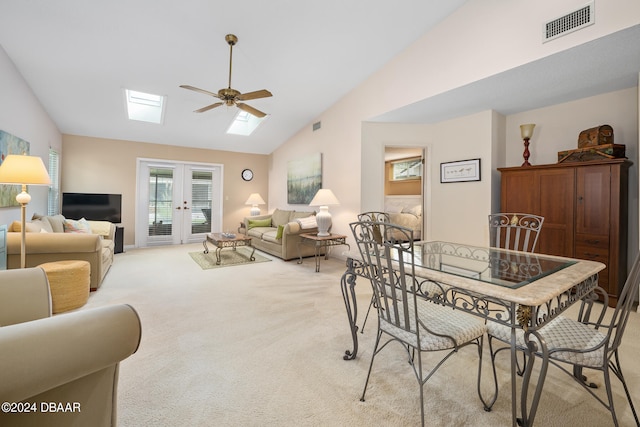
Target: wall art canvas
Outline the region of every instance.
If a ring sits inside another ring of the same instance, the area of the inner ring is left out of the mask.
[[[300,159],[288,162],[287,177],[287,192],[289,204],[304,204],[308,205],[312,200],[316,193],[322,186],[322,156],[320,152]]]
[[[30,154],[30,143],[4,131],[0,130],[0,166],[8,154]],[[16,196],[21,192],[21,185],[4,185],[0,184],[0,207],[19,206],[16,200]]]

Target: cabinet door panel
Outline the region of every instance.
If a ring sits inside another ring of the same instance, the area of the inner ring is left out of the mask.
[[[608,236],[610,227],[610,166],[606,165],[596,166],[578,168],[577,172],[576,205],[576,233],[588,233]]]
[[[545,218],[539,239],[539,248],[537,252],[563,256],[573,256],[574,252],[573,242],[574,236],[574,204],[575,182],[575,173],[573,167],[564,169],[554,169],[537,171],[539,187],[539,214]]]
[[[538,201],[538,185],[536,184],[535,175],[525,170],[521,171],[511,172],[507,174],[503,175],[501,186],[501,212],[516,212],[536,214],[539,208]]]

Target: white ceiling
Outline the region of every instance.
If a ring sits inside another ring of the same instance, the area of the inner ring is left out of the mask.
[[[298,0],[245,0],[241,2],[204,0],[113,0],[107,1],[65,0],[1,0],[0,5],[0,44],[16,65],[62,133],[234,151],[268,154],[305,126],[309,125],[334,103],[440,21],[464,4],[466,0],[404,0],[401,7],[387,0],[325,0],[317,5]],[[640,25],[374,118],[379,121],[428,123],[490,109],[509,114],[637,85],[640,68]],[[214,92],[228,85],[229,47],[223,37],[231,32],[240,38],[234,49],[232,87],[242,92],[269,89],[274,97],[246,102],[270,115],[251,137],[225,135],[226,130],[238,109],[222,107],[198,115],[192,111],[215,102],[213,97],[179,88],[184,83]],[[125,88],[168,96],[164,125],[127,121],[122,92]]]
[[[326,109],[437,23],[463,4],[466,0],[403,0],[403,8],[388,0],[324,0],[318,3],[296,0],[246,0],[240,1],[184,0],[119,0],[97,1],[75,0],[1,0],[0,5],[0,44],[18,68],[62,133],[226,150],[268,154],[305,126],[309,125]],[[233,51],[232,87],[242,92],[266,89],[273,93],[273,97],[246,102],[271,115],[251,137],[231,136],[224,134],[238,109],[222,107],[200,114],[192,112],[217,100],[209,96],[179,88],[183,83],[215,92],[228,86],[229,48],[224,35],[234,33],[239,40]],[[167,107],[163,126],[127,121],[122,92],[124,88],[168,96]]]

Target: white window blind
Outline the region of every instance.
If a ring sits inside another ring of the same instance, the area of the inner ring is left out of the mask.
[[[56,215],[60,213],[60,179],[59,172],[60,160],[59,153],[50,147],[49,152],[48,172],[50,177],[51,183],[48,194],[48,215]]]

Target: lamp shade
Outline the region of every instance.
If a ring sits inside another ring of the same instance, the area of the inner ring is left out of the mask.
[[[245,203],[247,205],[260,205],[265,204],[265,202],[259,193],[251,193],[249,197]]]
[[[0,166],[0,183],[7,184],[38,185],[50,185],[51,183],[48,173],[41,158],[36,156],[18,155],[8,155],[4,160]]]
[[[521,135],[522,139],[530,139],[532,136],[535,125],[536,124],[522,124],[524,125],[520,125],[521,131]]]
[[[309,205],[312,206],[321,206],[338,205],[340,204],[338,200],[330,189],[320,189],[316,194],[312,200]]]

